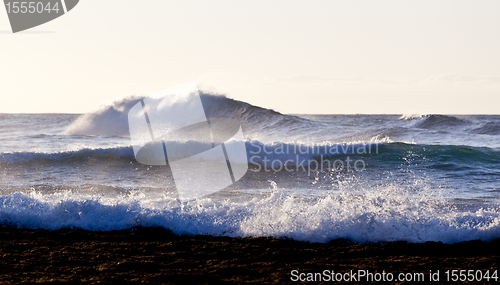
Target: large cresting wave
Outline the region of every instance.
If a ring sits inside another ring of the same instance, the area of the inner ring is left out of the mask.
[[[315,124],[319,123],[291,115],[285,115],[275,111],[251,105],[245,102],[234,100],[222,95],[206,93],[200,92],[200,96],[207,118],[217,118],[224,117],[239,120],[245,133],[254,133],[259,131],[266,130],[289,128],[294,125],[301,127],[310,127]],[[128,120],[128,111],[137,103],[146,96],[133,95],[102,106],[96,111],[81,116],[65,130],[65,134],[72,135],[96,135],[129,137]],[[174,101],[171,106],[168,105],[162,106],[163,112],[169,112],[170,108],[174,108]]]
[[[457,212],[442,202],[435,201],[423,195],[419,197],[410,196],[396,186],[389,185],[376,191],[372,191],[362,196],[342,191],[333,193],[324,197],[312,199],[297,198],[293,195],[277,189],[271,192],[267,198],[257,198],[246,201],[215,201],[205,198],[181,204],[176,200],[163,197],[160,193],[150,194],[139,191],[129,193],[116,197],[77,194],[70,191],[64,191],[53,194],[44,194],[33,191],[29,193],[16,193],[0,197],[0,224],[23,228],[40,228],[53,230],[67,228],[75,228],[104,231],[132,228],[138,226],[160,226],[172,230],[175,234],[230,236],[271,236],[313,242],[326,242],[339,238],[346,238],[360,242],[399,241],[419,242],[436,241],[451,243],[477,239],[488,241],[500,236],[500,208],[496,207],[473,209]]]

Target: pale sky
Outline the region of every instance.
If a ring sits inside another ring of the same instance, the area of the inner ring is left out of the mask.
[[[248,1],[82,0],[75,8],[62,17],[24,32],[12,34],[5,9],[0,7],[0,113],[85,113],[96,109],[101,103],[132,94],[151,94],[174,85],[196,80],[205,88],[223,93],[232,98],[285,113],[351,114],[356,113],[429,114],[500,114],[500,1],[401,1]]]

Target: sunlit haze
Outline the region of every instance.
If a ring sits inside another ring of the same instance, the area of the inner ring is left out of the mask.
[[[55,20],[18,34],[12,33],[5,8],[0,9],[0,113],[83,113],[92,111],[102,103],[133,94],[148,95],[177,84],[197,79],[203,89],[220,93],[232,98],[285,113],[350,114],[354,113],[417,114],[437,113],[446,114],[498,114],[500,109],[500,1],[184,1],[82,0],[71,12]]]

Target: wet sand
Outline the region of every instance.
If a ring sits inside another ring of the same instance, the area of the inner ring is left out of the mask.
[[[417,244],[398,242],[367,244],[354,243],[348,240],[335,240],[325,244],[270,238],[239,238],[204,236],[177,236],[162,228],[137,228],[119,231],[101,232],[78,230],[59,230],[55,231],[22,229],[3,227],[0,231],[0,283],[46,282],[83,283],[89,284],[102,283],[201,284],[290,284],[301,273],[329,272],[342,273],[363,270],[373,273],[425,273],[425,281],[418,284],[430,283],[435,284],[446,283],[445,270],[490,270],[490,274],[500,267],[500,239],[489,242],[473,241],[449,245],[432,242]],[[439,273],[440,281],[429,282],[429,270]],[[483,280],[479,282],[453,282],[457,284],[489,284],[498,282]],[[378,284],[401,284],[397,282],[380,282]],[[366,283],[362,279],[349,284]],[[293,276],[291,270],[297,270]]]

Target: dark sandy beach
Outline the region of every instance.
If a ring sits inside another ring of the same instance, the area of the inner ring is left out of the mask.
[[[347,240],[335,240],[325,244],[266,238],[238,238],[203,236],[178,236],[161,228],[135,228],[131,230],[100,232],[77,230],[59,230],[55,231],[23,229],[4,227],[0,229],[0,282],[17,284],[46,282],[57,283],[112,283],[191,284],[276,284],[293,283],[292,270],[297,270],[294,274],[321,272],[326,270],[343,273],[360,270],[368,270],[372,273],[425,273],[425,280],[420,284],[429,283],[429,270],[439,273],[440,280],[431,284],[446,283],[445,270],[490,270],[490,274],[500,266],[500,239],[489,242],[473,241],[448,245],[432,242],[417,244],[398,242],[367,244],[354,243]],[[491,284],[497,282],[483,280],[479,282],[461,282],[465,284]],[[348,283],[365,283],[362,279]],[[379,282],[397,284],[402,282]]]

